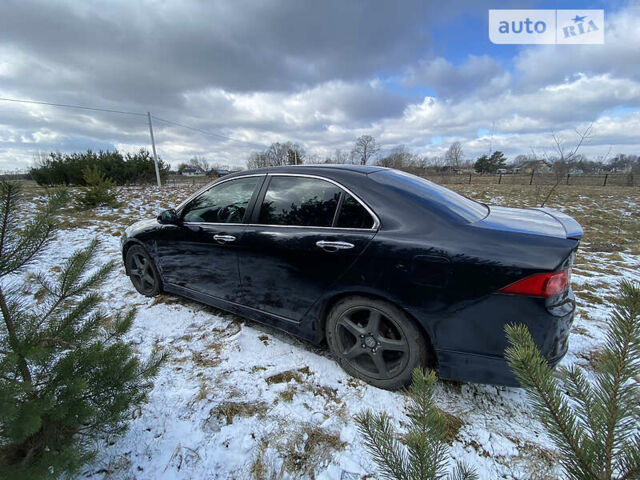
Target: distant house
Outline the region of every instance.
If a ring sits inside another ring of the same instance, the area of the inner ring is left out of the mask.
[[[218,178],[227,175],[231,173],[231,171],[227,169],[213,168],[207,172],[207,175],[214,178]]]
[[[205,175],[205,174],[204,170],[199,167],[186,167],[181,171],[181,175],[186,176],[201,176]]]
[[[521,172],[527,174],[534,172],[539,174],[546,173],[551,173],[552,169],[550,164],[544,160],[528,160],[523,162],[519,166]]]

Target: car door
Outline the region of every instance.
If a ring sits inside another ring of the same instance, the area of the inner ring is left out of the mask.
[[[241,279],[239,302],[250,307],[275,315],[296,321],[300,320],[311,306],[349,267],[366,247],[376,233],[379,222],[368,208],[340,186],[328,179],[299,175],[274,174],[269,176],[255,205],[251,223],[244,232],[242,243],[239,247],[239,264]]]
[[[236,301],[239,284],[237,255],[238,247],[243,241],[245,217],[250,210],[251,201],[255,199],[264,176],[253,176],[235,178],[216,184],[190,201],[178,211],[180,220],[179,225],[164,225],[162,239],[158,243],[158,253],[160,266],[164,282],[229,301]]]

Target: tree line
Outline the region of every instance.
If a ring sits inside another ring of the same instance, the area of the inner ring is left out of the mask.
[[[475,158],[465,158],[461,142],[457,141],[452,143],[442,156],[421,156],[411,152],[405,145],[396,146],[383,155],[375,138],[369,135],[364,135],[357,138],[352,149],[348,151],[337,149],[334,153],[323,158],[315,154],[309,154],[301,144],[290,142],[274,143],[262,152],[253,152],[246,163],[248,169],[274,166],[308,164],[341,164],[376,165],[419,173],[450,172],[473,172],[484,174],[492,174],[504,169],[514,173],[523,169],[527,172],[550,172],[564,177],[568,173],[590,174],[605,172],[615,172],[640,173],[640,156],[621,154],[611,157],[607,155],[592,160],[579,153],[582,144],[590,135],[590,127],[586,130],[578,133],[578,139],[568,146],[554,134],[551,150],[540,153],[532,150],[531,154],[521,154],[509,159],[500,151],[493,151]]]
[[[570,174],[614,173],[618,172],[640,174],[640,155],[619,154],[610,158],[608,154],[591,160],[578,151],[590,134],[590,127],[582,133],[578,132],[578,139],[568,146],[554,134],[551,153],[547,150],[540,153],[533,150],[530,154],[521,154],[509,159],[500,151],[493,151],[475,158],[465,157],[462,144],[458,141],[453,142],[442,156],[422,156],[412,152],[403,144],[383,152],[376,139],[370,135],[362,135],[356,139],[350,151],[338,149],[332,154],[324,157],[308,152],[303,145],[292,142],[275,142],[263,151],[251,153],[245,165],[250,169],[275,166],[307,164],[341,164],[376,165],[403,170],[417,174],[450,173],[467,173],[494,174],[504,169],[506,173],[554,173],[560,178]],[[95,168],[98,173],[118,185],[156,182],[154,159],[149,151],[143,148],[136,152],[124,154],[118,151],[91,151],[75,153],[51,153],[38,159],[29,172],[31,178],[41,185],[87,185],[85,178],[89,169]],[[221,171],[230,170],[228,166],[211,162],[202,156],[196,156],[177,166],[178,174],[191,167],[202,174],[209,174],[212,170]],[[170,165],[159,158],[160,179],[164,182],[171,170]]]
[[[141,149],[137,152],[124,154],[116,150],[95,152],[91,151],[67,154],[53,152],[38,159],[35,166],[30,169],[31,178],[41,185],[47,186],[54,185],[76,185],[87,186],[87,172],[93,169],[119,186],[130,183],[156,183],[156,177],[154,159],[151,153],[145,149]],[[160,158],[158,163],[161,178],[164,182],[169,173],[171,167]]]

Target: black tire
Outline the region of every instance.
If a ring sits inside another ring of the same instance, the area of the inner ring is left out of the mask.
[[[424,367],[427,363],[429,351],[426,341],[421,331],[408,316],[393,304],[381,300],[359,296],[349,296],[336,303],[328,314],[326,322],[326,339],[332,353],[345,371],[377,387],[390,390],[402,388],[410,382],[413,369],[417,367]]]
[[[138,292],[145,296],[152,297],[158,295],[162,290],[162,282],[158,271],[153,260],[144,248],[139,245],[133,245],[127,250],[125,262],[126,271],[130,278],[132,283]]]

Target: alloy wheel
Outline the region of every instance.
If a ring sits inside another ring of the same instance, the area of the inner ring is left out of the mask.
[[[137,252],[130,255],[128,268],[129,270],[130,277],[136,289],[142,293],[152,292],[156,287],[156,279],[151,265],[151,261],[142,253]]]
[[[336,322],[337,333],[336,338],[340,354],[356,369],[366,375],[380,379],[392,378],[405,368],[409,355],[409,344],[397,322],[379,310],[374,308],[362,306],[349,309]]]

